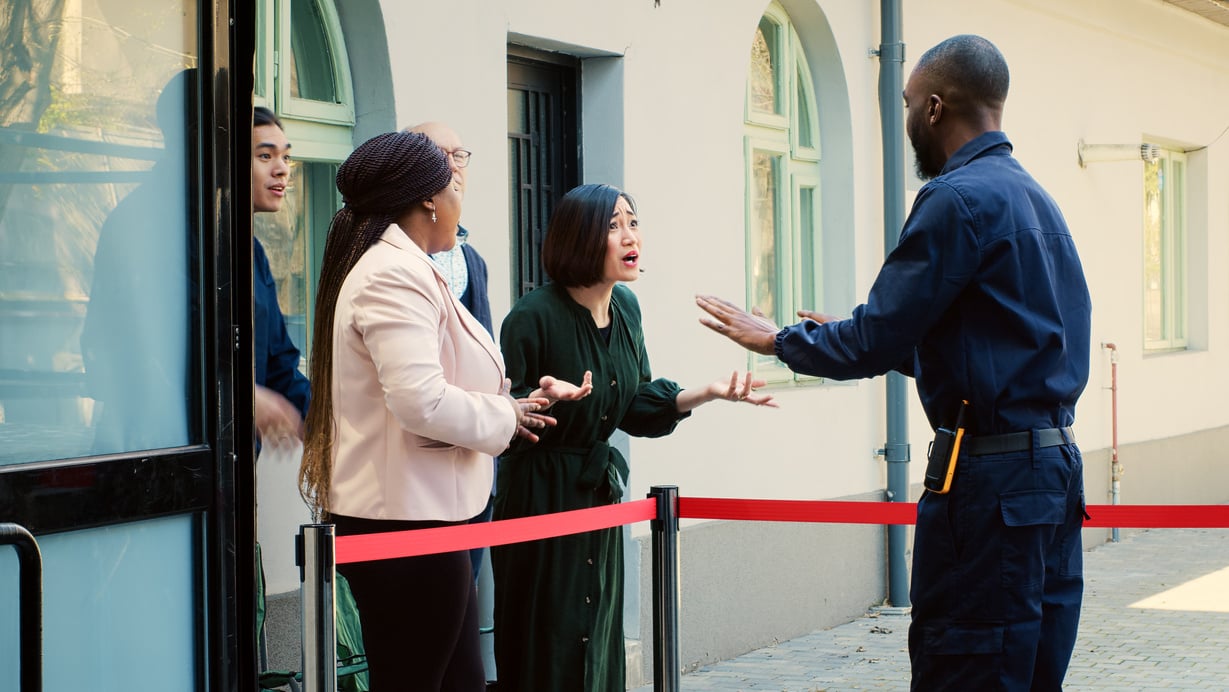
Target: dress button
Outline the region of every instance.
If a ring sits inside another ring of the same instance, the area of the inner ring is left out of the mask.
[[[594,563],[593,559],[591,558],[590,558],[586,561],[588,565],[593,565]]]
[[[617,385],[617,380],[612,379],[609,385],[613,387]]]
[[[588,596],[586,596],[585,599],[585,603],[587,604],[591,604],[591,598]]]
[[[581,638],[581,642],[584,643],[588,643],[589,641],[589,637],[585,636],[582,636]]]
[[[608,416],[606,415],[602,415],[600,419],[604,422],[608,420]]]

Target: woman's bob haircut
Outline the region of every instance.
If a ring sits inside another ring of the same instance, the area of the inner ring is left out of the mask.
[[[574,188],[564,195],[553,212],[542,246],[543,268],[552,281],[569,288],[594,286],[603,281],[610,221],[618,198],[624,198],[635,215],[636,211],[634,200],[627,194],[615,187],[604,184],[587,184]]]

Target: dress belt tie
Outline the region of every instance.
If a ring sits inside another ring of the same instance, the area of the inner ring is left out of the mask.
[[[1028,450],[1032,446],[1033,430],[995,435],[966,437],[962,442],[963,451],[972,456],[977,456],[1024,451]],[[1071,427],[1037,429],[1038,447],[1043,448],[1076,443]]]
[[[581,472],[577,480],[577,485],[582,489],[600,492],[605,489],[608,493],[610,503],[619,503],[626,487],[629,470],[629,466],[621,453],[605,441],[598,441],[588,450],[574,450],[585,455]]]

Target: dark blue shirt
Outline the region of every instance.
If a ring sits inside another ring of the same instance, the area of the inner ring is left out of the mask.
[[[941,174],[920,189],[895,250],[889,254],[865,302],[856,308],[849,319],[820,324],[809,320],[783,329],[776,337],[776,355],[795,372],[835,379],[867,378],[895,369],[915,377],[920,398],[932,427],[951,423],[961,399],[969,400],[969,434],[986,435],[1071,425],[1074,419],[1074,407],[1087,382],[1090,356],[1090,297],[1072,237],[1056,203],[1011,155],[1012,147],[1003,132],[988,132],[965,144],[947,162]]]
[[[468,280],[466,290],[459,300],[493,337],[492,317],[488,293],[488,269],[484,260],[472,246],[467,243],[461,246],[467,268]],[[468,235],[468,231],[461,227],[457,235]]]
[[[256,384],[264,386],[281,394],[297,408],[301,416],[305,416],[310,402],[310,387],[308,379],[299,371],[300,352],[290,339],[278,301],[275,281],[270,269],[267,256],[260,242],[253,238],[253,293],[254,301],[253,322],[254,380]]]

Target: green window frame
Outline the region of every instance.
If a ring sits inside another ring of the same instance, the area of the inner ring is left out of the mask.
[[[794,322],[798,309],[815,309],[822,304],[822,282],[817,274],[823,265],[820,178],[821,141],[812,73],[797,33],[783,7],[774,1],[761,17],[752,46],[744,120],[744,150],[746,190],[746,250],[747,302],[781,325]],[[749,369],[771,383],[812,381],[816,379],[792,373],[775,357],[750,354]]]
[[[1149,352],[1180,350],[1187,348],[1188,328],[1187,263],[1187,159],[1184,152],[1162,148],[1158,159],[1144,163],[1143,295],[1144,349]]]
[[[258,0],[260,25],[258,31],[256,91],[258,105],[267,105],[282,117],[317,123],[353,126],[355,118],[353,87],[348,68],[348,57],[336,8],[333,0]]]

